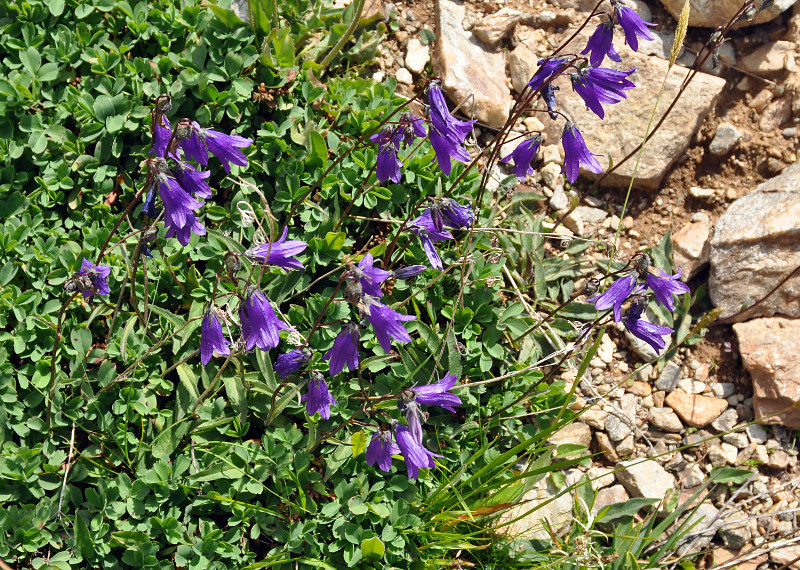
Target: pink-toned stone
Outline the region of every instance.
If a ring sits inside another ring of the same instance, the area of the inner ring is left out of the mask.
[[[750,374],[753,382],[753,405],[756,417],[763,423],[780,424],[794,428],[800,428],[800,367],[800,319],[791,319],[780,317],[754,319],[744,323],[735,324],[733,328],[739,342],[739,349],[745,367]],[[778,412],[783,412],[776,416],[770,417]]]
[[[646,397],[652,395],[652,388],[649,383],[640,381],[634,381],[631,385],[626,387],[627,391],[635,395],[642,397]]]
[[[707,215],[703,214],[698,219],[683,226],[673,237],[673,257],[676,267],[684,270],[680,280],[685,282],[699,272],[709,260],[710,236],[712,225]]]
[[[789,120],[792,114],[792,97],[783,97],[770,103],[764,111],[759,122],[759,127],[762,132],[769,132],[777,129]]]
[[[722,399],[694,394],[689,394],[682,390],[676,389],[669,394],[665,399],[665,404],[673,409],[683,421],[685,423],[698,428],[707,426],[719,416],[728,406],[728,402]]]

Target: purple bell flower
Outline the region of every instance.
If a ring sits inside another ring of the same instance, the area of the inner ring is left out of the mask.
[[[430,115],[432,127],[429,134],[429,139],[434,149],[439,166],[445,175],[449,176],[451,169],[450,157],[464,163],[471,161],[469,154],[463,146],[466,138],[472,130],[472,125],[477,121],[462,121],[457,119],[450,113],[440,88],[437,83],[431,83],[428,93],[428,97],[430,105]]]
[[[444,457],[430,451],[423,446],[414,437],[408,428],[394,420],[393,425],[394,436],[399,449],[405,460],[409,480],[417,480],[420,468],[435,468],[434,457]]]
[[[504,163],[514,160],[514,172],[520,182],[524,181],[528,174],[533,174],[534,170],[531,164],[537,152],[542,141],[541,134],[537,134],[531,138],[524,140],[509,154],[500,161]]]
[[[376,336],[382,349],[388,354],[391,349],[391,344],[390,337],[400,343],[406,343],[412,340],[408,332],[402,323],[405,322],[416,320],[414,316],[401,314],[382,304],[373,297],[368,296],[364,298],[366,307],[367,318],[374,328]]]
[[[600,155],[594,155],[589,151],[583,138],[575,123],[568,121],[565,126],[562,137],[562,143],[565,155],[562,170],[565,173],[570,184],[574,183],[578,177],[581,163],[588,170],[595,173],[602,173],[602,167],[595,157]]]
[[[165,126],[158,124],[155,125],[155,130],[153,134],[153,145],[147,154],[153,154],[157,157],[166,158],[166,149],[172,134],[172,131],[169,122],[165,116],[161,115],[161,120],[164,122]]]
[[[583,55],[590,53],[590,65],[593,67],[599,67],[606,56],[616,62],[622,62],[621,58],[614,48],[613,43],[614,21],[610,19],[600,24],[590,38],[585,49],[581,52]]]
[[[345,325],[337,336],[331,349],[326,352],[322,359],[330,361],[329,366],[329,373],[332,377],[342,372],[345,366],[351,371],[357,371],[359,361],[358,344],[360,332],[357,323],[350,322]]]
[[[434,245],[434,242],[453,239],[452,234],[446,230],[437,230],[432,218],[430,209],[426,209],[422,215],[412,221],[410,228],[420,239],[424,250],[432,266],[437,269],[442,270],[443,266],[441,259]]]
[[[425,138],[427,134],[424,124],[424,120],[416,116],[409,112],[406,112],[401,115],[399,122],[399,132],[401,133],[403,145],[407,146],[413,142],[416,137]]]
[[[400,406],[404,411],[409,430],[412,436],[417,443],[421,445],[423,436],[421,412],[418,404],[413,400],[406,402],[401,401]]]
[[[443,223],[453,229],[461,229],[471,226],[475,217],[471,207],[463,205],[451,198],[444,198],[438,205],[438,210],[441,215]],[[440,226],[437,230],[441,230]]]
[[[210,175],[210,171],[199,171],[189,164],[181,161],[176,161],[174,172],[182,187],[188,192],[194,195],[195,197],[208,199],[212,197],[212,191],[206,180]]]
[[[288,231],[288,227],[284,227],[281,237],[276,242],[268,242],[252,247],[245,252],[246,257],[256,262],[265,263],[279,267],[287,271],[297,269],[303,269],[304,265],[297,259],[294,256],[304,251],[307,247],[307,243],[300,240],[287,240]]]
[[[371,142],[378,144],[379,150],[377,160],[376,176],[381,183],[385,183],[388,179],[397,184],[401,182],[401,175],[400,170],[402,163],[397,157],[397,150],[401,144],[402,134],[397,129],[389,127],[385,127],[378,133],[370,137]]]
[[[166,162],[163,158],[151,159],[157,161],[157,172],[155,182],[165,210],[164,221],[167,228],[166,237],[177,236],[179,242],[183,245],[188,245],[192,233],[202,236],[206,234],[205,227],[198,221],[194,212],[202,207],[203,203],[199,202],[194,198],[187,191],[166,167]]]
[[[355,272],[359,280],[362,290],[362,295],[370,295],[376,297],[381,297],[382,293],[380,285],[391,276],[391,272],[379,268],[374,266],[374,259],[371,253],[367,253],[360,261]]]
[[[397,444],[393,441],[391,431],[384,431],[379,429],[373,436],[371,441],[366,450],[366,460],[369,465],[373,465],[377,464],[380,469],[386,472],[390,471],[392,455],[396,455],[401,453],[400,449]]]
[[[641,316],[646,307],[646,301],[639,301],[631,309],[625,321],[625,326],[633,335],[642,340],[658,351],[662,350],[665,346],[665,342],[662,336],[673,333],[673,330],[667,327],[658,326],[641,319]]]
[[[279,355],[274,366],[276,373],[283,379],[285,379],[297,371],[311,360],[311,352],[307,349],[301,348]]]
[[[109,295],[110,291],[107,280],[110,274],[110,266],[101,264],[95,265],[83,257],[81,265],[81,269],[75,273],[73,280],[76,289],[87,299],[91,298],[94,294],[105,295]]]
[[[436,405],[455,413],[453,406],[458,406],[462,404],[461,399],[456,395],[449,392],[457,382],[457,377],[449,373],[437,383],[410,388],[415,395],[416,403],[424,405]]]
[[[215,352],[220,356],[226,356],[230,355],[229,343],[224,336],[221,324],[217,317],[215,308],[211,307],[206,313],[201,324],[201,333],[200,352],[202,365],[206,366]]]
[[[634,72],[635,68],[625,71],[619,71],[606,68],[585,67],[571,76],[573,88],[578,95],[583,99],[587,107],[602,119],[604,115],[604,109],[601,103],[613,104],[627,98],[624,91],[635,87],[634,83],[626,78]]]
[[[532,91],[535,91],[551,80],[551,79],[570,61],[564,58],[559,58],[549,59],[545,58],[538,61],[539,68],[535,73],[527,85],[531,88]]]
[[[690,292],[690,288],[684,283],[679,280],[682,275],[682,269],[679,268],[678,273],[671,276],[658,269],[661,277],[650,274],[647,275],[647,285],[652,290],[655,295],[657,302],[671,311],[675,310],[673,295],[682,295]]]
[[[195,160],[198,164],[207,165],[209,151],[221,161],[226,173],[230,173],[230,163],[236,164],[240,166],[247,166],[247,159],[240,149],[249,147],[254,141],[237,135],[230,135],[211,129],[204,129],[196,122],[192,122],[193,133],[190,137],[181,141],[180,146],[189,158]]]
[[[596,310],[601,311],[613,308],[614,320],[618,323],[621,319],[621,310],[624,303],[631,295],[636,287],[636,275],[631,273],[616,280],[604,293],[588,299],[589,302],[594,302]]]
[[[243,304],[240,305],[239,312],[243,337],[246,343],[246,349],[251,350],[256,346],[260,349],[266,351],[277,346],[280,340],[279,330],[291,330],[290,326],[277,317],[270,301],[263,292],[251,286]]]
[[[328,390],[328,386],[321,374],[314,372],[308,386],[308,390],[306,394],[301,397],[301,402],[306,402],[306,410],[309,416],[314,416],[318,411],[322,419],[330,419],[330,406],[337,403]]]
[[[638,38],[640,37],[648,41],[656,40],[654,36],[647,27],[655,27],[656,24],[646,22],[640,18],[636,11],[616,1],[612,1],[617,21],[623,29],[625,36],[625,43],[631,47],[634,51],[638,51]]]

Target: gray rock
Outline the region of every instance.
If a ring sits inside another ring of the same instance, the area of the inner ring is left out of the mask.
[[[675,478],[656,462],[651,460],[645,461],[638,460],[634,461],[625,461],[620,463],[621,470],[616,472],[617,479],[625,488],[631,496],[663,499],[667,492],[674,488],[676,484]]]
[[[408,43],[406,52],[405,63],[406,68],[412,72],[419,75],[424,71],[425,67],[430,59],[430,55],[428,46],[423,44],[418,38],[411,38]]]
[[[549,199],[549,203],[552,209],[557,211],[564,210],[570,205],[570,200],[563,188],[563,184],[553,189],[553,196]]]
[[[622,503],[630,499],[630,497],[622,485],[614,485],[610,487],[602,488],[598,492],[591,512],[595,514],[604,508],[611,505]]]
[[[604,156],[598,159],[605,169],[611,157],[616,164],[626,155],[636,149],[643,139],[652,115],[653,103],[662,87],[669,63],[662,59],[633,52],[623,42],[616,46],[623,61],[620,65],[606,60],[603,65],[626,70],[636,67],[636,71],[630,77],[637,87],[626,92],[628,99],[616,105],[607,105],[605,118],[601,119],[586,108],[584,101],[568,87],[570,80],[566,77],[557,79],[555,83],[562,86],[558,99],[561,110],[577,124],[590,151]],[[667,121],[649,138],[636,174],[636,185],[656,189],[666,172],[685,151],[725,85],[725,80],[705,73],[698,73],[676,105]],[[657,112],[663,112],[677,93],[687,73],[686,69],[676,66],[669,72]],[[629,160],[605,179],[605,185],[628,186],[636,161]],[[586,44],[592,29],[587,29],[565,48],[565,52],[580,52]],[[548,121],[547,132],[549,140],[558,140],[562,134],[564,120]]]
[[[683,273],[680,279],[685,282],[698,273],[709,262],[710,242],[710,237],[712,226],[710,219],[705,213],[699,212],[700,216],[686,224],[673,235],[673,256],[676,267],[682,269]]]
[[[735,409],[727,409],[710,424],[714,429],[720,432],[726,432],[732,430],[735,426],[738,420],[738,415]]]
[[[735,394],[735,387],[733,383],[729,382],[713,382],[709,384],[709,386],[716,397],[721,398],[727,398]]]
[[[560,166],[554,163],[548,163],[540,170],[544,184],[553,190],[560,189],[563,191],[564,184]]]
[[[726,24],[738,11],[742,6],[742,2],[738,0],[691,0],[691,8],[689,22],[690,27],[700,27],[715,28]],[[752,20],[741,22],[738,27],[748,26],[768,22],[793,5],[796,0],[775,0],[773,6],[762,11]],[[684,0],[661,0],[661,2],[674,18],[678,20],[684,4]]]
[[[626,457],[632,454],[635,450],[635,443],[633,434],[630,434],[621,441],[616,445],[615,450],[618,456],[622,457]]]
[[[716,132],[709,146],[709,151],[716,156],[723,156],[732,150],[738,143],[741,139],[743,135],[741,131],[733,125],[727,122],[722,122],[717,128]]]
[[[733,327],[737,337],[743,362],[753,381],[753,408],[756,416],[762,423],[779,424],[796,429],[800,427],[800,368],[797,364],[800,351],[800,319],[789,319],[775,317],[751,320],[745,323],[737,323]],[[794,305],[800,305],[795,296]]]
[[[751,530],[748,522],[743,522],[735,525],[724,525],[718,529],[717,534],[726,546],[731,549],[737,551],[744,547],[751,538]]]
[[[605,429],[605,422],[608,416],[608,412],[597,407],[593,407],[585,411],[580,415],[579,420],[580,421],[595,429],[601,430]]]
[[[786,169],[778,176],[760,185],[753,191],[732,203],[716,223],[710,245],[710,264],[709,292],[712,302],[723,309],[722,318],[726,318],[767,295],[800,264],[800,204],[800,160]],[[740,321],[760,316],[771,316],[777,313],[800,318],[800,276],[796,276],[784,284],[773,294],[763,302],[736,318]]]
[[[685,486],[689,488],[693,488],[703,484],[705,480],[705,475],[699,465],[694,465],[684,471],[679,479],[682,479]]]
[[[749,441],[747,435],[742,432],[731,432],[733,433],[728,433],[722,436],[723,441],[732,445],[738,449],[745,449],[749,445]]]
[[[603,209],[586,206],[578,206],[574,211],[587,223],[594,223],[596,224],[601,223],[608,217],[608,213]]]
[[[767,442],[768,436],[766,429],[762,426],[758,424],[750,424],[745,427],[745,431],[747,435],[751,442],[756,443],[762,443]]]
[[[664,367],[655,383],[655,388],[658,390],[663,390],[668,392],[676,388],[678,382],[681,378],[681,363],[674,361],[669,361]]]
[[[650,408],[650,414],[652,415],[651,422],[654,426],[663,431],[678,433],[685,428],[676,413],[670,408],[654,408]]]
[[[684,544],[678,549],[678,553],[682,555],[687,554],[690,550],[702,549],[709,545],[715,534],[715,530],[712,524],[719,510],[709,501],[703,501],[696,509],[688,515],[679,519],[679,523],[683,524],[688,519],[685,528],[692,527],[691,533],[702,533],[696,539]]]
[[[521,43],[509,54],[508,62],[509,74],[514,92],[521,93],[530,80],[538,67],[537,63],[540,58],[530,49],[525,44]]]
[[[634,377],[636,381],[647,382],[649,381],[652,371],[653,366],[649,364],[645,364],[636,370]]]
[[[692,186],[694,187],[690,187],[689,192],[690,196],[699,200],[707,201],[711,201],[716,195],[716,191],[713,189],[709,189],[697,187]]]
[[[619,410],[612,410],[607,417],[605,423],[605,430],[611,440],[617,443],[630,435],[635,424],[636,410],[636,396],[627,392],[620,399]]]
[[[506,122],[511,101],[510,91],[506,85],[505,58],[502,53],[492,53],[464,32],[462,25],[466,12],[465,6],[453,0],[435,0],[434,5],[436,17],[436,47],[434,55],[434,70],[442,79],[443,90],[452,101],[459,102],[472,98],[473,104],[469,105],[469,115],[474,109],[474,117],[492,127],[499,128]]]

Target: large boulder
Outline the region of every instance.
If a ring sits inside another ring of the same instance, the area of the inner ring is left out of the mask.
[[[745,368],[749,371],[753,382],[753,405],[756,418],[764,423],[777,423],[800,430],[800,365],[800,319],[790,319],[774,317],[757,319],[742,323],[735,324],[733,328],[738,338],[739,348]],[[784,412],[776,416],[769,417],[778,412]]]
[[[690,26],[715,28],[719,26],[723,26],[736,14],[743,4],[743,0],[690,0],[691,8],[689,22]],[[768,22],[793,5],[797,0],[775,0],[772,6],[762,11],[752,20],[741,22],[738,26],[746,26]],[[685,0],[660,0],[663,5],[672,16],[678,19],[683,8]],[[762,0],[756,0],[756,7],[760,6]]]
[[[511,102],[510,90],[506,82],[506,70],[505,55],[501,52],[493,52],[488,49],[469,32],[464,30],[463,24],[466,14],[466,9],[463,3],[455,0],[436,0],[434,4],[436,20],[436,46],[433,63],[435,72],[442,78],[442,89],[453,103],[465,102],[461,110],[465,115],[478,120],[492,127],[499,128],[506,122]]]
[[[710,245],[710,270],[709,289],[712,302],[723,309],[722,318],[732,316],[748,305],[754,306],[737,317],[739,321],[762,316],[782,315],[800,318],[800,275],[793,276],[762,302],[755,303],[771,292],[800,265],[800,165],[797,161],[776,177],[760,185],[753,191],[732,203],[716,223]]]

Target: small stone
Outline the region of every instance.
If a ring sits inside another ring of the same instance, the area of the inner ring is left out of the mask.
[[[737,551],[743,548],[751,538],[751,533],[750,526],[747,521],[734,525],[723,525],[718,529],[717,534],[726,546],[731,549]]]
[[[619,461],[619,457],[616,452],[616,451],[607,434],[600,431],[594,432],[594,437],[598,447],[609,462],[616,463]]]
[[[660,357],[670,349],[672,341],[671,334],[665,335],[661,337],[664,342],[664,346],[659,352],[648,343],[632,335],[629,331],[625,330],[625,335],[635,355],[642,361],[648,362],[653,361]],[[649,317],[647,322],[652,322]]]
[[[670,361],[665,366],[655,383],[655,388],[658,390],[663,390],[667,392],[674,390],[681,376],[681,364],[675,361]]]
[[[732,150],[739,142],[743,136],[742,132],[733,125],[727,122],[722,122],[717,128],[716,132],[712,141],[709,145],[709,151],[712,155],[719,156],[723,156]]]
[[[770,132],[779,128],[792,116],[792,98],[787,96],[776,100],[769,104],[764,111],[759,121],[759,129],[763,132]],[[781,169],[777,169],[774,173],[776,174]],[[779,162],[776,158],[772,157],[775,161]]]
[[[404,67],[397,70],[395,77],[398,83],[410,85],[414,84],[413,83],[413,78],[410,71]]]
[[[746,426],[745,430],[751,442],[756,443],[764,443],[768,439],[768,435],[766,429],[762,426],[758,424],[751,424]]]
[[[615,478],[613,473],[613,469],[596,466],[592,466],[586,471],[586,475],[590,478],[593,489],[599,489],[613,485]]]
[[[681,432],[684,428],[677,414],[671,408],[650,408],[650,414],[652,415],[651,422],[654,426],[663,431],[677,433]]]
[[[471,31],[476,38],[490,47],[495,48],[499,46],[501,42],[511,34],[518,23],[522,16],[522,12],[508,8],[502,8],[496,12],[485,17],[475,24]]]
[[[618,456],[625,457],[631,455],[635,450],[635,444],[633,435],[631,434],[618,443],[615,448]]]
[[[385,71],[381,70],[379,70],[374,73],[373,72],[372,79],[376,82],[381,84],[384,80],[386,75]]]
[[[726,453],[722,450],[721,446],[712,446],[709,450],[707,456],[708,461],[710,462],[712,466],[717,467],[725,465],[728,463],[728,457]],[[733,449],[736,451],[736,448]],[[734,459],[735,462],[735,456]]]
[[[687,281],[701,270],[709,262],[710,238],[712,226],[710,219],[705,213],[698,213],[702,215],[685,225],[673,235],[674,259],[676,267],[683,269],[681,281]]]
[[[768,453],[766,447],[763,445],[757,444],[751,456],[752,460],[759,464],[767,464],[768,460]]]
[[[645,382],[637,381],[633,381],[630,386],[627,386],[626,390],[631,393],[635,395],[639,396],[643,398],[650,396],[652,393],[652,388],[649,383]]]
[[[720,414],[711,424],[714,429],[720,432],[727,432],[733,429],[738,420],[738,415],[735,409],[727,409]]]
[[[592,508],[592,513],[596,514],[604,508],[608,506],[623,503],[630,499],[630,497],[622,485],[615,485],[605,488],[601,488],[597,493],[594,504]]]
[[[605,422],[608,416],[608,412],[595,407],[587,410],[580,415],[579,420],[580,421],[595,429],[600,430],[605,429]]]
[[[719,447],[724,455],[726,462],[731,465],[736,465],[739,453],[738,449],[734,446],[726,442],[722,442]]]
[[[789,545],[770,549],[769,555],[771,561],[780,566],[784,566],[791,563],[787,570],[798,570],[800,565],[797,561],[800,556],[800,544]]]
[[[693,488],[702,485],[705,480],[705,475],[699,465],[694,465],[683,472],[679,479],[683,479],[685,486],[689,488]]]
[[[538,64],[539,56],[530,49],[525,44],[521,43],[509,54],[508,61],[509,75],[511,79],[512,86],[515,92],[520,93],[523,91],[535,72],[538,68]],[[535,130],[544,130],[543,123],[541,129]]]
[[[713,189],[708,189],[692,186],[689,190],[689,194],[693,197],[700,200],[708,201],[714,198],[717,192]]]
[[[620,464],[621,469],[614,474],[631,496],[663,499],[667,492],[674,488],[676,483],[675,478],[656,462],[636,460],[637,461],[625,461]]]
[[[535,117],[526,117],[523,121],[524,128],[530,132],[541,132],[545,128],[543,123],[539,119]]]
[[[575,210],[580,216],[584,222],[588,223],[597,224],[601,223],[608,217],[608,213],[604,210],[598,208],[586,206],[578,206]]]
[[[663,390],[654,391],[652,395],[654,407],[663,407],[664,402],[666,394]]]
[[[615,442],[619,442],[628,436],[631,432],[635,422],[636,406],[636,397],[632,394],[623,394],[620,400],[619,409],[615,409],[610,412],[605,423],[605,430],[611,440]]]
[[[554,163],[548,163],[540,170],[544,184],[555,191],[558,188],[563,189],[564,184],[560,166]]]
[[[745,448],[749,445],[749,441],[746,434],[742,432],[733,432],[731,433],[727,433],[722,436],[722,440],[732,445],[740,450]]]
[[[415,74],[422,74],[430,58],[429,47],[425,45],[417,38],[412,38],[408,43],[406,51],[405,62],[405,67]]]
[[[562,429],[550,436],[547,440],[548,444],[555,445],[569,444],[580,445],[588,448],[591,442],[591,430],[589,426],[581,422],[572,422],[565,425]]]
[[[651,364],[646,364],[636,369],[634,376],[636,381],[644,382],[648,382],[652,373],[653,368]]]
[[[783,128],[782,134],[784,137],[791,138],[797,136],[798,131],[796,127],[792,127],[784,129]]]
[[[785,469],[788,467],[790,458],[788,454],[782,449],[777,449],[768,455],[767,466],[774,469]]]
[[[665,403],[675,411],[685,423],[695,427],[703,427],[708,425],[718,417],[721,413],[727,409],[728,404],[725,400],[693,394],[689,394],[681,390],[674,390],[665,398]]]
[[[571,211],[563,220],[565,226],[576,234],[580,236],[585,236],[587,232],[582,218],[581,218],[580,214],[575,211]]]
[[[772,100],[774,95],[768,88],[764,88],[750,101],[749,106],[754,109],[758,112],[761,113],[767,106]]]
[[[735,394],[735,385],[731,382],[712,382],[709,386],[716,397],[721,398],[727,398]]]
[[[549,205],[553,210],[558,211],[566,210],[570,204],[570,200],[563,188],[563,183],[559,186],[553,190],[553,194],[549,200]]]

